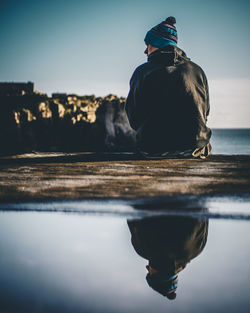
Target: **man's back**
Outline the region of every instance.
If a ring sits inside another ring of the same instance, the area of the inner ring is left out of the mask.
[[[127,99],[126,108],[131,127],[135,129],[137,133],[136,137],[139,150],[153,154],[161,154],[165,152],[172,152],[189,150],[193,151],[202,149],[208,146],[211,133],[210,129],[206,125],[206,121],[209,110],[209,99],[207,81],[206,77],[202,69],[197,65],[189,60],[183,51],[176,46],[172,45],[168,45],[162,49],[157,50],[148,56],[148,62],[143,64],[136,69],[130,81],[130,91]]]

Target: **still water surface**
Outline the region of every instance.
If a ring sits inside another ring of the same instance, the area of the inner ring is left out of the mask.
[[[0,312],[16,312],[20,313],[39,312],[87,312],[117,313],[122,312],[193,312],[249,312],[250,302],[249,292],[250,288],[250,235],[249,221],[228,219],[194,219],[196,218],[166,216],[159,221],[158,217],[130,219],[120,216],[106,216],[77,214],[38,212],[2,212],[0,214]],[[178,273],[179,280],[175,300],[170,300],[151,288],[146,280],[148,259],[158,263],[165,275],[169,274],[170,265],[165,267],[171,258],[179,261],[186,267]],[[183,232],[183,224],[188,226]],[[133,246],[130,240],[133,235]]]
[[[250,129],[212,129],[211,146],[212,144],[212,153],[215,154],[250,154]]]

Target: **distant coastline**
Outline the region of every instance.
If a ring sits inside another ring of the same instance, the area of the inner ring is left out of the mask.
[[[34,83],[29,82],[27,83],[0,83],[0,105],[1,109],[0,122],[0,153],[19,153],[28,152],[36,150],[43,151],[121,151],[134,149],[134,135],[133,131],[130,127],[124,110],[125,104],[125,98],[110,94],[105,97],[97,97],[93,95],[80,96],[75,94],[57,93],[53,93],[51,97],[34,90]]]

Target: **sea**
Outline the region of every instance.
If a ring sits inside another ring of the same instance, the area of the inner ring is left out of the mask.
[[[189,209],[158,210],[156,203],[153,211],[146,203],[142,209],[128,201],[64,201],[45,203],[20,203],[0,205],[0,313],[152,313],[179,312],[190,313],[241,313],[249,312],[250,304],[250,196],[244,198],[232,196],[227,198],[216,197],[199,202]],[[250,154],[250,129],[214,129],[211,141],[213,154]],[[157,269],[157,273],[148,274],[148,265]],[[173,284],[173,274],[177,274],[178,282]]]
[[[212,151],[213,154],[241,154],[245,155],[250,154],[250,129],[212,129],[212,135],[211,139]]]

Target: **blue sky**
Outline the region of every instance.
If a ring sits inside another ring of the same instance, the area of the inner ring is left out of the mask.
[[[33,81],[37,90],[47,93],[58,92],[104,95],[111,93],[126,96],[129,88],[128,83],[133,70],[147,59],[144,53],[144,38],[146,31],[163,20],[170,15],[176,16],[179,40],[178,44],[192,60],[202,66],[207,75],[210,87],[211,99],[211,117],[209,122],[212,127],[250,127],[250,94],[249,90],[250,74],[250,42],[248,32],[250,28],[249,22],[250,0],[226,1],[180,0],[170,1],[164,0],[144,1],[140,0],[126,1],[115,0],[91,1],[69,0],[45,0],[41,1],[19,0],[0,0],[0,38],[1,42],[0,57],[0,81]]]

